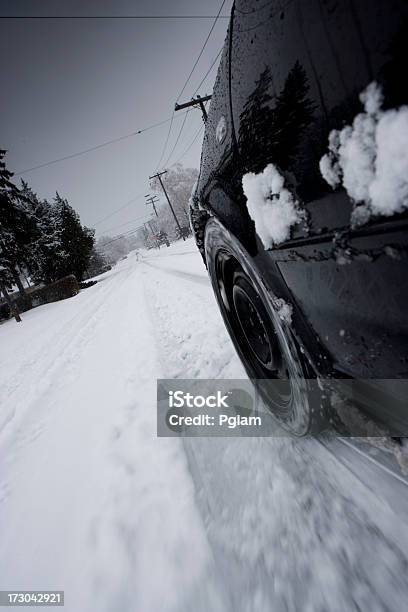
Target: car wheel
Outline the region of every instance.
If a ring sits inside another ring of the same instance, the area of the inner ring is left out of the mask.
[[[324,428],[325,424],[323,397],[318,385],[315,372],[302,352],[287,316],[282,316],[282,301],[266,287],[252,259],[234,235],[227,230],[216,218],[210,218],[205,227],[205,249],[206,261],[213,288],[228,331],[249,377],[253,381],[266,404],[283,427],[298,436],[316,433]]]

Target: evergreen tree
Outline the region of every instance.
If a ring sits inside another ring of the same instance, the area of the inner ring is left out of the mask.
[[[286,168],[293,160],[297,154],[302,135],[305,129],[312,121],[315,107],[313,103],[308,97],[309,86],[306,73],[302,65],[297,60],[288,74],[281,92],[277,97],[274,109],[270,135],[271,140],[274,144],[274,157],[276,161],[282,168]]]
[[[45,246],[44,241],[47,235],[48,221],[50,205],[46,200],[40,200],[35,192],[29,186],[23,179],[21,183],[20,191],[26,203],[26,208],[32,221],[32,230],[30,238],[30,243],[26,260],[26,268],[34,282],[42,281],[41,272],[44,260],[44,252]]]
[[[94,243],[94,231],[81,225],[79,217],[75,210],[71,207],[66,199],[61,197],[57,192],[52,204],[44,208],[44,215],[42,219],[41,262],[39,276],[46,282],[51,282],[73,273],[80,282],[88,265]]]
[[[311,100],[307,97],[309,88],[306,72],[297,60],[287,75],[280,93],[274,97],[271,93],[272,79],[269,67],[264,69],[255,83],[254,89],[248,97],[240,117],[239,144],[245,168],[252,171],[259,171],[263,168],[265,156],[282,169],[286,170],[297,154],[302,134],[313,118],[314,106]]]
[[[271,105],[273,98],[269,92],[271,87],[272,79],[269,67],[266,67],[261,73],[258,80],[255,83],[255,88],[248,97],[240,117],[239,141],[239,145],[245,168],[249,170],[257,171],[259,163],[264,160],[266,152],[270,145],[270,130],[273,116]]]
[[[103,254],[99,252],[93,247],[91,252],[89,261],[86,272],[89,278],[95,276],[102,273],[107,268],[108,264],[106,258]]]
[[[19,267],[26,266],[29,258],[30,243],[35,227],[35,223],[29,212],[25,198],[18,188],[11,181],[12,173],[7,169],[4,161],[5,151],[0,149],[0,277],[3,284],[8,289],[15,283],[24,296],[25,291],[20,279]]]

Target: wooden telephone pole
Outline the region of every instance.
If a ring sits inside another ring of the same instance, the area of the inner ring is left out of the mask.
[[[183,242],[185,239],[182,229],[179,222],[172,205],[170,201],[169,197],[162,181],[161,176],[166,173],[168,172],[166,170],[159,173],[157,173],[149,177],[149,180],[156,178],[159,180],[161,186],[166,198],[171,211],[175,220],[176,224],[181,236],[183,237]]]
[[[206,109],[203,102],[210,100],[212,96],[208,95],[204,97],[197,95],[196,98],[192,98],[192,100],[188,102],[180,104],[176,103],[175,106],[175,111],[194,106],[199,106],[202,113],[203,121],[206,122],[208,117]]]
[[[146,199],[147,197],[146,204],[146,205],[151,204],[152,204],[154,212],[157,218],[158,218],[158,215],[157,210],[155,204],[155,202],[159,199],[158,196],[150,196],[150,194],[145,195],[145,197]]]

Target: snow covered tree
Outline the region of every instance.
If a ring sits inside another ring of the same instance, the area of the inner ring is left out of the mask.
[[[35,223],[30,213],[24,196],[18,188],[11,181],[12,174],[6,167],[4,159],[5,151],[0,149],[0,279],[4,287],[10,289],[15,283],[24,298],[25,291],[20,279],[19,267],[26,266],[29,258],[30,243],[35,229]]]
[[[44,280],[41,273],[46,255],[46,245],[49,232],[50,234],[48,219],[49,219],[50,205],[46,200],[40,200],[35,192],[29,186],[23,179],[21,183],[20,191],[25,201],[27,211],[32,221],[32,227],[31,238],[26,260],[26,268],[30,276],[35,282]]]
[[[97,251],[95,247],[92,250],[86,272],[88,278],[90,278],[99,274],[100,274],[107,269],[108,263],[104,254]]]
[[[96,248],[98,252],[103,254],[109,264],[114,264],[138,246],[138,241],[135,235],[128,236],[125,235],[114,238],[107,236],[103,236],[99,238],[96,244]]]
[[[28,252],[25,259],[25,263],[30,275],[35,282],[52,282],[69,274],[74,274],[80,281],[87,268],[94,242],[93,231],[81,225],[79,216],[66,200],[57,193],[52,204],[45,200],[41,200],[23,180],[20,192],[24,199],[26,211],[31,220],[32,225]]]
[[[15,300],[7,293],[16,285],[21,295],[20,303],[30,309],[31,304],[20,278],[21,270],[27,271],[35,282],[51,282],[73,273],[80,281],[88,265],[94,242],[94,231],[82,226],[77,214],[64,198],[57,193],[52,204],[40,199],[23,180],[20,189],[11,181],[12,173],[7,169],[4,159],[6,151],[0,149],[0,289],[17,321],[20,320]]]
[[[81,280],[87,268],[90,258],[94,243],[94,231],[81,225],[79,217],[75,210],[71,207],[66,199],[61,197],[57,192],[52,204],[44,204],[39,219],[42,234],[40,244],[41,255],[37,277],[46,282],[52,282],[70,274],[74,274],[77,280]]]

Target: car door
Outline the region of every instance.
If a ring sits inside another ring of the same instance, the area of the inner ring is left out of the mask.
[[[352,376],[393,378],[407,375],[408,338],[406,265],[407,237],[407,217],[388,220],[381,219],[356,231],[349,231],[352,203],[344,189],[333,190],[323,178],[319,168],[319,161],[327,150],[329,132],[350,124],[362,108],[358,95],[375,79],[385,87],[385,105],[392,106],[407,102],[406,85],[399,72],[406,49],[406,6],[403,2],[376,0],[368,3],[361,0],[276,0],[272,2],[257,2],[253,0],[236,0],[231,45],[231,108],[239,159],[239,175],[249,172],[261,172],[269,162],[275,164],[306,212],[308,221],[304,227],[295,229],[290,240],[263,254],[259,241],[259,266],[265,270],[265,258],[279,270],[292,299],[331,358],[335,369]]]

